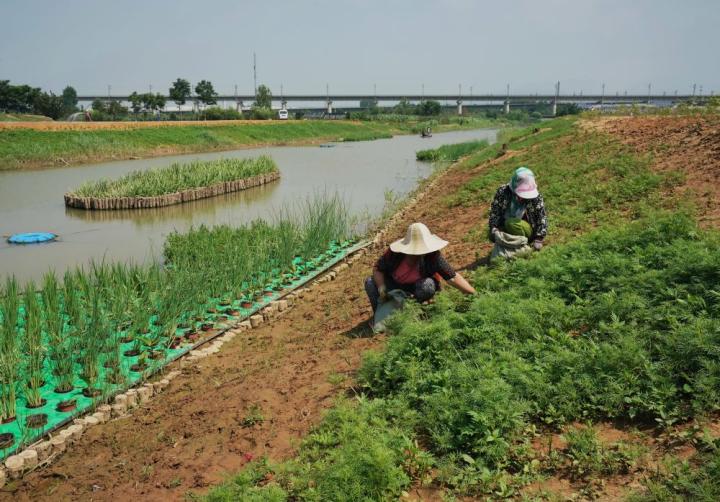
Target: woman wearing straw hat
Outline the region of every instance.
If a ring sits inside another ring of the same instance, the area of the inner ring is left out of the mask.
[[[491,206],[489,220],[489,239],[494,242],[497,232],[505,232],[514,235],[518,235],[518,231],[524,234],[535,250],[539,251],[543,246],[544,239],[547,234],[547,219],[542,195],[538,191],[533,172],[526,167],[519,167],[514,173],[509,183],[498,188]]]
[[[373,276],[366,279],[365,286],[373,311],[377,309],[379,302],[385,301],[389,290],[401,289],[421,302],[431,299],[439,289],[439,276],[464,293],[472,294],[476,291],[465,279],[450,266],[440,252],[448,243],[430,232],[423,223],[413,223],[408,228],[405,238],[395,241],[377,262],[373,270]]]

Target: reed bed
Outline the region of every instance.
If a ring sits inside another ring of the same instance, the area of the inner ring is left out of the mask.
[[[207,187],[220,183],[239,180],[279,171],[277,165],[268,155],[252,159],[225,158],[209,161],[195,161],[188,163],[175,163],[165,168],[141,171],[134,171],[116,180],[103,179],[84,183],[70,194],[80,197],[110,198],[115,197],[150,197],[174,193],[194,188]]]

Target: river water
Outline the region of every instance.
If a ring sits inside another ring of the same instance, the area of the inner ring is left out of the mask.
[[[93,260],[132,260],[138,262],[157,258],[161,253],[165,236],[174,230],[185,231],[194,225],[241,224],[259,218],[271,217],[283,206],[291,205],[316,193],[338,193],[345,199],[352,215],[376,216],[382,211],[388,190],[399,197],[412,190],[419,180],[431,174],[432,165],[414,160],[416,151],[441,145],[479,139],[495,140],[497,130],[476,130],[434,134],[431,138],[404,136],[367,142],[341,143],[331,146],[271,147],[92,164],[30,171],[0,171],[0,278],[13,273],[20,281],[39,280],[49,268],[61,274],[69,267],[86,264]],[[88,211],[64,207],[63,194],[87,180],[119,177],[131,171],[166,166],[172,162],[225,157],[252,157],[267,153],[276,161],[281,172],[281,181],[244,191],[163,208],[119,211]],[[30,245],[11,245],[5,239],[13,233],[47,231],[60,235],[56,242]]]

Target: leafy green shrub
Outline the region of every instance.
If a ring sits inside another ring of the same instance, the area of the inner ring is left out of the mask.
[[[601,444],[594,429],[590,427],[572,429],[564,434],[567,444],[565,454],[570,462],[569,469],[573,478],[584,478],[623,473],[627,473],[639,454],[636,450],[628,447],[622,443],[608,446]]]
[[[203,118],[207,120],[235,120],[242,119],[242,114],[234,109],[228,109],[215,106],[216,107],[210,107],[204,110],[202,114]]]
[[[207,501],[264,500],[348,501],[374,500],[396,500],[411,481],[409,472],[419,475],[427,471],[430,462],[407,437],[408,431],[399,428],[392,423],[387,403],[377,400],[371,403],[363,400],[357,406],[347,403],[342,403],[331,410],[321,425],[309,435],[303,444],[299,457],[271,469],[262,462],[255,464],[232,480],[213,490],[207,497]]]
[[[367,359],[360,377],[368,391],[379,397],[399,397],[419,413],[420,433],[430,438],[430,449],[442,455],[455,450],[479,458],[490,468],[502,466],[510,444],[530,421],[560,424],[571,420],[621,418],[666,424],[714,409],[720,401],[720,365],[713,355],[720,344],[720,296],[715,288],[720,278],[720,256],[713,251],[720,241],[715,234],[700,234],[690,219],[679,215],[640,222],[625,228],[597,231],[570,244],[555,247],[531,260],[518,261],[475,274],[475,287],[482,293],[471,299],[445,295],[425,311],[409,307],[390,321],[391,336],[386,353]]]

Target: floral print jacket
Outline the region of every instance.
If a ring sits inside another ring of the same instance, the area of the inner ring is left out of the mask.
[[[527,201],[526,211],[523,219],[527,220],[533,230],[533,234],[530,239],[531,242],[535,240],[542,241],[547,234],[547,229],[548,225],[542,194],[537,197]],[[509,184],[506,184],[498,188],[490,208],[489,225],[489,234],[490,240],[493,240],[492,235],[492,228],[502,229],[506,211],[514,195]]]

